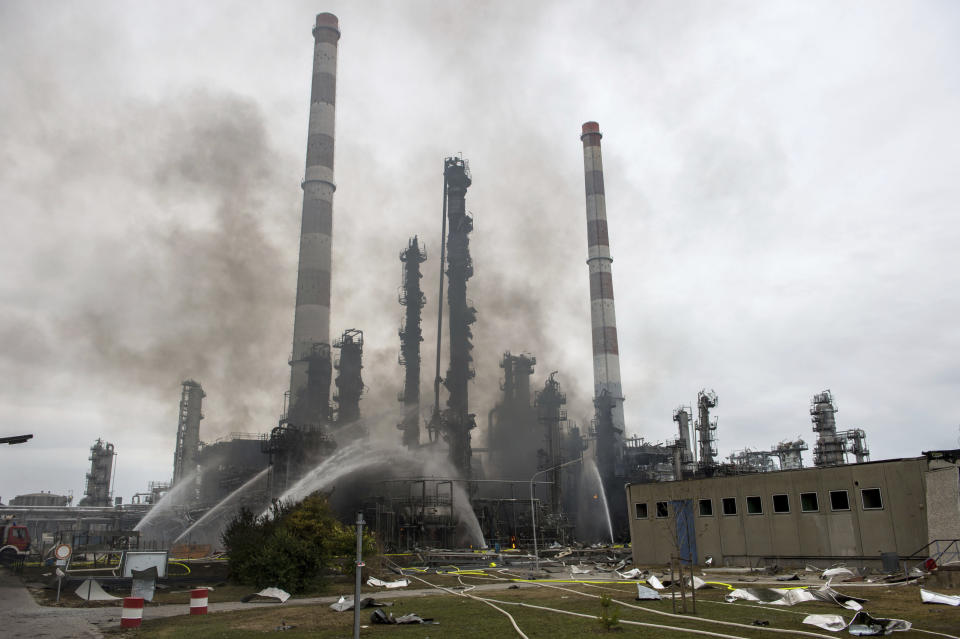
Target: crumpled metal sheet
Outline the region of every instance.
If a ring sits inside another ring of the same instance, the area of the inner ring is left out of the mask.
[[[378,587],[384,587],[389,589],[405,587],[410,585],[409,580],[405,579],[389,582],[372,577],[371,577],[366,581],[367,585]]]
[[[292,596],[282,589],[274,587],[269,587],[257,593],[257,596],[273,598],[279,599],[281,603],[283,603]]]
[[[75,590],[75,594],[82,599],[86,601],[104,601],[120,599],[121,598],[109,594],[105,592],[97,581],[93,579],[87,579]]]
[[[352,597],[348,598],[341,595],[338,601],[329,605],[331,609],[338,612],[353,610],[354,602]],[[364,598],[360,600],[359,608],[362,609],[373,607],[380,608],[378,607],[392,606],[393,602],[380,602],[373,598]]]
[[[660,594],[656,590],[637,584],[638,593],[637,600],[660,600],[661,598]]]
[[[639,579],[642,573],[638,568],[634,568],[625,572],[617,572],[620,578],[625,579]]]
[[[729,604],[739,599],[774,605],[784,605],[789,606],[808,601],[823,601],[836,604],[848,609],[859,611],[866,600],[844,595],[827,586],[814,590],[798,588],[794,589],[760,588],[742,589],[737,589],[725,595],[725,599]]]
[[[908,631],[912,626],[911,622],[905,620],[884,618],[875,618],[871,616],[865,611],[860,611],[855,616],[848,626],[848,631],[851,635],[860,636],[870,636],[887,635],[897,631]]]
[[[155,593],[156,581],[158,577],[158,570],[156,566],[153,566],[144,570],[131,570],[132,581],[131,590],[131,597],[137,597],[142,598],[146,601],[152,601]]]
[[[815,614],[806,616],[802,622],[804,624],[813,625],[832,632],[838,632],[847,627],[847,623],[843,617],[839,615],[819,615]]]
[[[921,598],[923,603],[929,603],[942,604],[954,606],[960,606],[960,596],[945,595],[926,590],[922,588],[920,590]]]
[[[647,579],[646,582],[656,590],[663,590],[664,586],[658,578],[654,575],[650,575]]]
[[[424,618],[412,613],[395,617],[391,614],[386,613],[382,610],[378,609],[373,611],[370,619],[373,624],[439,624],[431,618]]]
[[[831,578],[838,576],[848,576],[853,577],[854,573],[847,568],[843,567],[838,567],[825,570],[820,577],[824,579]]]

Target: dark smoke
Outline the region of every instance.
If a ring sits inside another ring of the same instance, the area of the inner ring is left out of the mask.
[[[70,213],[75,190],[56,176],[67,175],[79,180],[86,171],[110,187],[95,194],[100,200],[77,230],[77,244],[46,247],[38,261],[46,264],[51,276],[67,283],[58,315],[29,334],[28,347],[43,360],[56,350],[59,367],[117,393],[144,393],[168,404],[174,416],[181,380],[191,376],[202,383],[209,397],[201,436],[207,440],[225,432],[268,430],[270,417],[278,412],[286,378],[285,356],[292,315],[293,253],[284,253],[264,231],[265,220],[275,227],[277,218],[291,218],[297,200],[295,170],[272,146],[259,107],[241,96],[198,91],[159,102],[126,104],[119,119],[103,120],[75,130],[51,148],[62,149],[48,174],[36,179],[47,187],[45,213],[56,223],[56,216]],[[0,335],[22,335],[23,321],[7,315],[0,322]],[[10,367],[23,360],[24,353],[6,348],[2,356]],[[101,228],[102,212],[112,212],[111,228]],[[116,210],[124,211],[125,226],[116,228]]]

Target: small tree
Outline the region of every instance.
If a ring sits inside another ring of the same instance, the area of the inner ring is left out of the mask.
[[[605,594],[600,596],[601,613],[598,621],[605,631],[611,631],[615,629],[619,629],[619,607],[615,605],[613,601],[609,595]]]

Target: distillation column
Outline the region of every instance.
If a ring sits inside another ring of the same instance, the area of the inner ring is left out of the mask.
[[[421,326],[421,311],[427,301],[419,283],[421,278],[420,265],[427,260],[426,250],[421,248],[417,236],[409,240],[408,247],[400,253],[400,260],[403,264],[402,285],[397,299],[406,310],[403,324],[399,332],[401,347],[399,362],[405,369],[404,389],[399,398],[404,404],[404,415],[402,423],[396,426],[403,432],[403,444],[409,448],[419,447],[420,391],[420,373],[421,357],[420,344],[423,340]]]
[[[827,389],[815,395],[811,401],[810,413],[814,431],[818,436],[814,451],[814,466],[826,466],[841,465],[845,463],[845,440],[837,435],[835,415],[837,409],[831,391]]]
[[[625,429],[617,333],[612,282],[612,260],[610,256],[601,152],[601,134],[597,122],[587,122],[582,125],[582,139],[584,156],[589,275],[590,279],[591,313],[595,399],[598,407],[597,428],[597,465],[603,477],[623,476],[623,446]]]
[[[85,493],[83,499],[79,502],[79,506],[107,507],[112,505],[112,486],[115,450],[114,445],[98,438],[90,450],[91,470],[86,476]]]
[[[444,418],[444,436],[449,446],[450,460],[463,478],[471,478],[471,430],[475,425],[475,416],[469,413],[468,383],[475,373],[472,367],[472,333],[470,327],[476,320],[476,311],[468,302],[466,295],[467,281],[473,276],[473,267],[469,249],[469,234],[473,229],[472,216],[465,210],[465,195],[472,182],[467,162],[458,156],[445,159],[445,171],[448,231],[447,242],[447,265],[449,320],[449,349],[450,361],[444,384],[449,393]]]
[[[715,464],[715,459],[718,454],[716,439],[716,431],[717,427],[716,418],[711,419],[710,410],[718,405],[718,397],[714,391],[703,389],[698,394],[698,419],[696,426],[699,444],[699,457],[698,461],[701,469],[711,469]]]
[[[560,467],[564,462],[562,455],[562,436],[561,423],[566,421],[567,416],[566,412],[562,407],[566,402],[566,395],[561,392],[559,383],[555,378],[556,372],[552,372],[545,383],[543,390],[537,393],[535,402],[538,410],[538,418],[543,428],[543,439],[544,445],[543,454],[538,465],[542,469],[548,471],[547,476],[551,482],[550,491],[551,514],[560,515],[562,504],[562,471]]]
[[[333,219],[335,103],[338,42],[340,34],[337,17],[329,13],[317,14],[313,34],[315,42],[305,175],[303,183],[303,200],[296,305],[291,363],[290,400],[292,416],[298,414],[297,404],[305,394],[308,381],[309,358],[320,344],[329,345],[332,223]]]
[[[174,471],[171,486],[175,486],[183,479],[196,471],[197,463],[196,459],[199,449],[200,440],[199,438],[200,422],[203,418],[202,403],[205,393],[199,383],[193,380],[185,380],[182,385],[175,452]]]

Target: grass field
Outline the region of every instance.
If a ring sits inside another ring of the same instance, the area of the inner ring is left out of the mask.
[[[602,609],[598,596],[606,592],[615,600],[636,608],[616,605],[622,623],[609,635],[657,638],[698,636],[692,629],[745,638],[789,636],[752,626],[754,621],[768,621],[771,628],[800,630],[826,637],[841,636],[801,623],[805,614],[842,614],[848,621],[854,613],[826,603],[807,603],[788,608],[744,603],[723,603],[723,590],[698,590],[698,615],[688,614],[675,617],[656,613],[672,613],[671,601],[635,602],[635,585],[539,585],[523,582],[518,589],[473,591],[466,594],[502,602],[495,604],[512,614],[521,630],[532,639],[560,639],[607,633],[598,621],[534,608],[538,606],[599,617]],[[141,630],[112,633],[141,637],[259,637],[284,625],[295,626],[282,637],[348,638],[352,636],[353,612],[335,613],[326,605],[286,605],[264,604],[264,608],[235,612],[150,620],[148,608]],[[465,638],[518,637],[508,618],[482,601],[452,594],[440,594],[420,597],[394,599],[396,605],[383,609],[397,616],[410,613],[435,619],[440,625],[383,626],[370,624],[370,610],[361,610],[362,636],[421,638]],[[955,635],[960,629],[960,608],[921,604],[917,586],[857,588],[839,586],[843,592],[869,599],[863,607],[874,615],[910,619],[918,629]],[[932,637],[936,635],[913,631],[896,634],[900,637]],[[463,584],[491,583],[491,579],[462,577]],[[671,630],[629,624],[628,621],[673,626]],[[390,592],[380,592],[376,598],[390,601]],[[722,625],[719,621],[744,624],[748,627]],[[458,580],[444,577],[447,584]],[[428,581],[440,581],[434,575]]]

